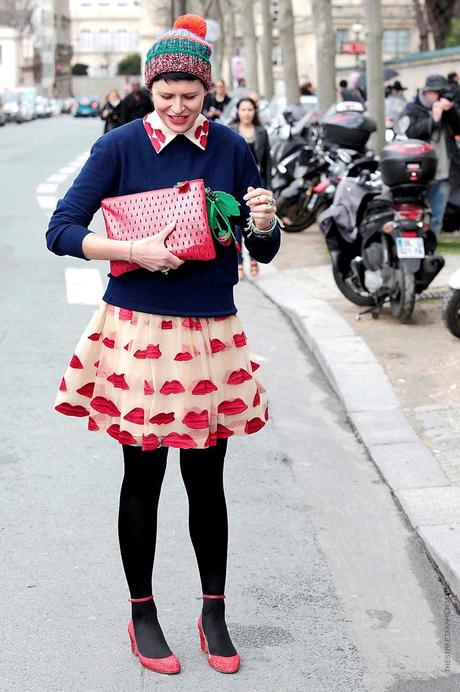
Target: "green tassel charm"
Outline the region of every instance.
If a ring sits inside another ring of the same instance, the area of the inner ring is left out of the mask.
[[[221,191],[213,191],[209,188],[206,188],[206,202],[209,224],[213,235],[219,243],[225,246],[230,245],[232,238],[238,251],[241,249],[232,230],[229,216],[240,216],[240,204],[231,194]]]

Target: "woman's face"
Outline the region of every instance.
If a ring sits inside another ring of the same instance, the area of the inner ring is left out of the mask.
[[[244,125],[248,125],[253,123],[255,112],[254,106],[248,101],[243,101],[240,105],[238,109],[238,114],[240,122]]]
[[[117,91],[111,91],[108,99],[111,102],[116,102],[120,100],[120,98]]]
[[[202,110],[205,91],[204,87],[201,81],[197,79],[192,81],[185,80],[175,81],[170,81],[160,80],[153,83],[152,88],[152,96],[155,109],[160,118],[169,129],[177,133],[184,133],[191,127]]]

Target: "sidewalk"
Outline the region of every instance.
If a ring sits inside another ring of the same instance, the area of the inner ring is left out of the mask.
[[[449,276],[460,264],[460,254],[446,255],[446,266],[429,289],[428,299],[418,301],[411,325],[398,324],[387,311],[377,322],[367,314],[356,320],[359,309],[341,297],[333,281],[327,255],[319,232],[314,228],[298,235],[283,234],[283,247],[274,265],[263,267],[254,284],[289,316],[306,345],[314,355],[348,413],[350,423],[414,528],[453,594],[456,605],[460,607],[460,438],[460,379],[458,364],[460,344],[442,325],[440,296],[446,291]]]

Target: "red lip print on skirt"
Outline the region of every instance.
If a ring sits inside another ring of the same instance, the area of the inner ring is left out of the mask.
[[[78,369],[83,369],[83,366],[79,358],[74,354],[69,364],[71,368]]]
[[[203,379],[196,384],[192,390],[192,394],[199,395],[203,395],[217,390],[218,388],[208,379]]]
[[[256,417],[247,421],[245,427],[245,432],[249,434],[256,432],[266,425],[264,421],[257,417]]]
[[[136,445],[137,443],[136,438],[127,431],[120,430],[120,426],[118,424],[114,424],[107,428],[107,433],[120,442],[120,444],[127,445]]]
[[[78,389],[76,390],[78,394],[90,398],[92,398],[94,390],[95,384],[95,382],[89,382],[91,383],[87,383]]]
[[[230,415],[238,414],[244,411],[249,407],[247,405],[242,399],[238,398],[233,400],[227,400],[218,405],[218,412],[223,414]]]
[[[175,447],[184,449],[197,447],[196,443],[191,436],[185,434],[181,434],[173,432],[163,438],[162,443],[163,445]]]
[[[219,339],[217,338],[213,338],[215,339],[211,339],[210,344],[212,353],[217,353],[225,349],[226,345]]]
[[[111,339],[107,337],[105,337],[102,341],[103,344],[108,348],[114,349],[115,343],[114,339]]]
[[[181,352],[177,353],[174,359],[176,361],[188,361],[193,359],[193,357],[191,353],[187,351],[183,351],[185,352]]]
[[[100,413],[105,414],[111,417],[118,417],[121,415],[119,410],[113,402],[106,398],[101,396],[98,396],[91,400],[90,405],[92,408]]]
[[[144,435],[142,437],[142,448],[147,451],[149,450],[151,451],[157,449],[161,443],[159,439],[155,434],[151,433],[152,434]]]
[[[209,427],[209,415],[207,409],[199,412],[200,413],[191,411],[189,412],[183,417],[182,422],[190,428],[195,429],[201,429]]]
[[[55,410],[65,415],[71,416],[80,417],[88,416],[90,412],[84,407],[80,405],[73,405],[65,402],[55,406]]]
[[[95,332],[88,336],[87,338],[92,341],[97,341],[100,339],[101,333],[99,332]]]
[[[107,381],[111,382],[115,388],[118,388],[124,390],[128,390],[129,388],[128,384],[126,382],[124,374],[118,374],[114,373],[107,377]]]
[[[157,359],[161,357],[162,353],[159,347],[159,344],[156,345],[150,344],[144,349],[139,349],[134,353],[134,357],[140,359]]]
[[[153,383],[146,380],[144,380],[144,394],[147,395],[152,395],[154,392]]]
[[[177,380],[170,381],[166,381],[161,388],[159,393],[169,395],[167,394],[181,393],[185,392],[183,385]]]
[[[247,340],[244,332],[239,333],[241,334],[237,334],[233,335],[233,339],[235,346],[239,348],[244,346],[247,344]]]
[[[226,383],[230,384],[235,385],[243,383],[245,381],[252,379],[252,375],[248,373],[245,369],[241,368],[232,372],[228,378]]]
[[[133,409],[123,417],[123,419],[133,423],[142,425],[144,424],[145,414],[144,409],[138,407]]]
[[[175,421],[175,417],[174,412],[163,413],[163,412],[153,416],[149,420],[150,423],[159,425],[164,424],[169,424]]]

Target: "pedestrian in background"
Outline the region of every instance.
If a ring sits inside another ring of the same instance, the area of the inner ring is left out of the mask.
[[[450,187],[449,180],[453,167],[457,169],[460,164],[460,155],[456,145],[455,136],[460,134],[460,115],[448,90],[448,81],[444,76],[435,74],[427,77],[424,85],[419,91],[414,102],[407,104],[402,114],[408,116],[410,122],[405,134],[410,138],[420,139],[430,143],[436,152],[437,164],[435,178],[428,188],[426,196],[432,210],[431,228],[438,238],[442,228],[442,222],[449,195]]]
[[[360,91],[356,88],[349,88],[347,80],[344,79],[339,81],[339,100],[344,101],[353,101],[358,102],[364,104],[364,100],[362,95]]]
[[[270,188],[271,184],[271,163],[270,148],[268,136],[266,129],[261,125],[258,113],[256,102],[250,97],[243,97],[237,104],[237,111],[235,121],[230,127],[244,138],[253,155],[260,172],[263,187]],[[250,272],[252,276],[257,276],[259,272],[258,262],[250,255]],[[239,262],[238,269],[240,280],[244,277],[242,246],[240,241],[241,248],[239,252]],[[241,229],[238,229],[238,235],[241,242]]]
[[[120,124],[125,124],[134,120],[142,118],[149,113],[152,112],[154,107],[149,93],[145,88],[141,88],[140,82],[134,82],[132,86],[132,91],[122,100],[120,108]]]
[[[457,72],[450,72],[447,77],[448,81],[448,91],[451,92],[454,101],[457,107],[460,107],[460,90],[459,77]]]
[[[159,37],[148,52],[145,67],[145,86],[152,91],[155,111],[101,137],[93,146],[90,157],[53,214],[47,234],[47,247],[57,254],[96,260],[123,260],[139,266],[119,277],[111,276],[102,302],[81,338],[62,381],[56,403],[58,412],[87,419],[91,431],[105,431],[122,445],[124,471],[119,510],[119,542],[132,605],[132,618],[127,625],[132,648],[143,666],[162,673],[178,673],[181,667],[162,634],[152,593],[152,575],[156,542],[157,510],[169,447],[180,448],[180,469],[189,500],[189,527],[203,590],[203,603],[198,625],[201,648],[208,653],[209,666],[223,673],[237,672],[240,660],[226,628],[224,599],[227,564],[228,525],[223,475],[228,438],[258,432],[269,418],[265,390],[253,374],[259,366],[251,358],[249,346],[234,303],[233,287],[237,282],[237,251],[230,232],[215,243],[215,260],[185,263],[167,250],[164,243],[175,224],[170,224],[157,235],[130,241],[109,240],[92,233],[88,227],[103,198],[170,187],[178,182],[201,178],[212,190],[227,192],[240,204],[241,214],[236,223],[249,228],[244,232],[250,253],[261,262],[271,262],[281,243],[272,193],[261,186],[260,175],[248,145],[228,127],[207,120],[201,113],[205,94],[211,84],[211,45],[206,42],[207,24],[200,16],[186,15],[177,19],[173,28]],[[169,569],[184,577],[180,554]],[[177,603],[177,618],[183,619],[183,608]]]
[[[105,121],[104,134],[120,125],[121,98],[117,90],[112,90],[106,95],[101,113],[101,119]]]
[[[225,107],[230,101],[230,97],[227,93],[225,83],[223,80],[219,79],[214,83],[214,90],[206,96],[203,106],[203,113],[209,120],[216,120],[221,117]]]

